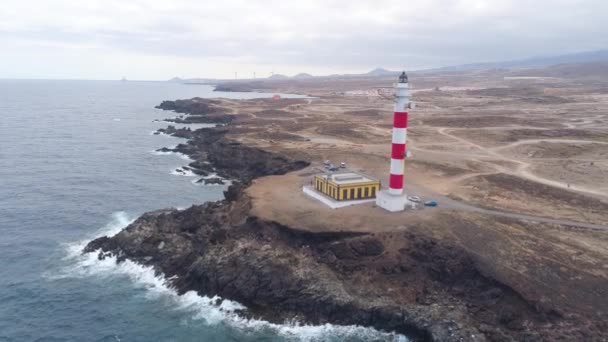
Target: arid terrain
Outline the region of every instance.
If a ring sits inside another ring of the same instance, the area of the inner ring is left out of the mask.
[[[389,213],[371,203],[332,210],[301,192],[314,174],[324,171],[322,161],[343,162],[351,169],[377,178],[387,185],[392,119],[392,77],[383,77],[270,81],[252,84],[223,84],[222,89],[263,89],[270,92],[292,92],[311,95],[304,99],[204,100],[168,101],[159,108],[192,114],[171,121],[207,122],[212,118],[228,127],[196,131],[169,129],[161,132],[190,139],[174,149],[196,160],[189,165],[202,176],[212,173],[241,181],[245,186],[229,188],[224,201],[180,211],[173,210],[147,214],[115,237],[95,240],[86,249],[91,252],[98,250],[152,266],[169,276],[180,291],[194,290],[243,302],[253,314],[275,321],[292,318],[318,323],[361,324],[404,333],[417,340],[530,341],[577,340],[604,341],[608,327],[605,322],[608,311],[608,85],[597,74],[569,72],[562,78],[563,67],[523,72],[499,71],[409,75],[415,106],[409,113],[408,150],[412,153],[405,161],[406,193],[439,202],[438,207],[412,209],[399,213]]]
[[[552,78],[510,79],[499,73],[489,72],[451,75],[410,75],[416,107],[410,113],[408,148],[413,155],[405,161],[407,194],[438,200],[440,207],[393,214],[369,204],[333,210],[303,195],[301,186],[310,182],[311,175],[322,170],[322,161],[346,162],[350,168],[376,177],[387,185],[392,111],[392,97],[376,95],[393,83],[391,79],[358,80],[316,84],[312,81],[276,83],[275,91],[289,91],[313,95],[314,99],[238,101],[229,102],[242,127],[231,132],[231,137],[246,144],[311,160],[313,164],[305,170],[256,180],[247,192],[253,199],[253,215],[288,226],[315,231],[362,231],[375,233],[418,229],[438,238],[453,241],[466,249],[486,272],[515,289],[526,298],[560,308],[562,312],[579,312],[604,318],[608,310],[608,93],[607,85],[591,78]],[[504,217],[501,212],[516,214]],[[489,209],[480,211],[470,207]]]
[[[411,111],[408,133],[408,149],[413,155],[406,160],[406,185],[411,187],[410,193],[431,196],[442,195],[481,207],[592,224],[608,226],[608,89],[591,80],[551,79],[514,80],[501,78],[489,72],[484,75],[471,74],[436,76],[412,76],[413,99],[417,107]],[[306,155],[314,164],[299,177],[291,174],[262,180],[250,190],[252,194],[277,187],[266,186],[266,182],[298,187],[308,182],[310,174],[321,169],[321,161],[329,159],[336,163],[346,162],[350,168],[370,174],[386,183],[392,114],[391,97],[374,95],[379,85],[391,88],[391,79],[369,81],[350,81],[332,85],[301,83],[277,84],[277,91],[294,91],[318,96],[312,99],[282,100],[225,101],[238,117],[231,137],[246,144],[295,156]],[[301,210],[308,200],[303,197],[276,203],[294,208],[276,208],[288,216],[287,210]],[[271,202],[273,196],[260,196]],[[352,89],[357,84],[362,89]],[[405,218],[413,213],[403,213]]]

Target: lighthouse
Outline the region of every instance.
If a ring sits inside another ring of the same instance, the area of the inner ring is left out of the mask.
[[[380,207],[392,212],[403,211],[408,202],[407,197],[404,193],[404,160],[407,154],[407,149],[406,144],[407,138],[408,108],[410,108],[410,99],[408,78],[404,71],[399,77],[398,82],[394,84],[395,100],[393,120],[390,169],[389,182],[389,188],[378,193],[376,199],[376,204]]]

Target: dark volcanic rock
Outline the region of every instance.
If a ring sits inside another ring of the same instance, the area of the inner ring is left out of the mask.
[[[432,320],[428,313],[403,312],[403,308],[383,305],[379,300],[358,298],[342,287],[342,282],[330,265],[319,262],[310,253],[322,255],[328,243],[358,235],[349,233],[317,234],[297,231],[275,224],[248,217],[249,200],[242,197],[240,201],[225,201],[195,206],[183,211],[172,210],[145,214],[124,230],[112,238],[103,237],[93,241],[85,248],[85,252],[94,252],[101,249],[103,256],[112,255],[121,258],[126,257],[139,263],[152,266],[172,281],[172,285],[181,293],[194,290],[203,295],[217,295],[243,303],[249,308],[245,315],[262,317],[273,322],[278,322],[298,318],[314,323],[364,324],[408,334],[426,340],[430,333],[416,327]]]
[[[243,186],[237,183],[226,191],[226,200],[194,206],[183,211],[165,210],[145,214],[114,237],[102,237],[89,243],[84,252],[100,252],[100,257],[115,256],[120,260],[127,258],[152,267],[166,276],[180,294],[193,290],[208,296],[218,295],[244,304],[248,308],[242,315],[263,318],[275,323],[295,319],[317,324],[330,323],[347,325],[357,324],[405,334],[417,340],[430,341],[538,340],[540,326],[551,326],[552,317],[534,309],[509,288],[483,276],[464,250],[409,232],[393,232],[389,234],[371,234],[350,232],[332,232],[316,233],[298,230],[249,216],[250,200],[242,191]],[[393,289],[400,286],[409,290],[413,297],[393,297]],[[396,254],[387,254],[386,245],[397,241],[404,247]]]
[[[170,135],[181,138],[188,138],[192,137],[192,130],[189,128],[182,128],[178,129],[174,126],[171,125],[166,128],[164,128],[158,129],[156,133]]]
[[[230,186],[228,188],[224,193],[225,200],[228,202],[233,202],[237,200],[242,197],[243,191],[245,189],[245,185],[239,182],[235,182]]]
[[[164,120],[164,121],[182,124],[209,124],[213,123],[218,124],[227,124],[233,121],[233,115],[219,114],[211,114],[209,115],[189,115],[184,118],[169,118]]]
[[[192,99],[169,101],[164,101],[159,105],[155,108],[166,110],[174,111],[178,113],[181,113],[197,115],[211,114],[219,112],[223,110],[216,106],[221,102],[215,100],[199,98],[194,98]]]
[[[217,177],[214,177],[210,178],[204,178],[200,179],[195,183],[203,183],[206,185],[218,184],[222,185],[225,184],[224,180],[221,178]]]
[[[194,160],[189,166],[210,173],[215,172],[223,178],[234,179],[247,183],[255,178],[268,175],[277,175],[300,169],[309,165],[309,161],[294,160],[276,153],[272,153],[225,138],[228,129],[222,128],[204,128],[189,133],[190,139],[187,143],[178,145],[174,150],[185,154]]]
[[[219,106],[220,102],[216,100],[196,98],[186,100],[164,101],[158,106],[155,108],[173,111],[179,113],[187,114],[185,117],[181,116],[174,118],[165,119],[164,121],[185,124],[191,124],[198,123],[205,124],[209,123],[222,124],[228,124],[233,120],[233,116],[221,113],[226,111],[225,109]]]

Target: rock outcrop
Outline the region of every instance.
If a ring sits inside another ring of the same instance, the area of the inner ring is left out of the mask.
[[[169,118],[163,120],[169,122],[181,124],[228,124],[233,120],[233,116],[225,114],[211,114],[207,115],[188,115],[182,118],[176,117],[178,118]]]
[[[218,107],[219,101],[216,100],[199,98],[177,100],[173,101],[164,101],[159,105],[155,107],[158,109],[167,110],[185,114],[200,115],[210,114],[222,112],[224,110],[220,107]]]
[[[196,181],[196,183],[202,183],[206,185],[215,185],[213,184],[221,185],[225,184],[224,180],[222,178],[216,177],[211,177],[209,178],[202,178]]]
[[[192,99],[169,101],[164,101],[159,105],[155,107],[158,109],[168,110],[184,114],[185,116],[165,119],[164,121],[183,124],[203,123],[205,124],[209,123],[226,124],[231,122],[234,117],[225,113],[225,109],[219,106],[220,102],[216,100],[205,99],[201,98],[194,98]]]
[[[166,128],[162,128],[157,130],[155,133],[162,134],[171,135],[176,137],[188,139],[192,137],[193,136],[192,131],[190,128],[177,128],[174,126],[170,125]],[[162,152],[175,152],[174,150],[166,148],[165,149],[164,147]]]
[[[179,293],[193,290],[202,295],[218,296],[243,303],[247,308],[241,315],[279,322],[295,319],[315,324],[331,323],[348,325],[356,324],[404,334],[415,340],[431,341],[539,340],[564,333],[557,330],[554,335],[547,328],[560,316],[555,313],[539,311],[507,287],[482,275],[464,250],[413,232],[401,232],[370,234],[345,231],[314,233],[261,220],[250,215],[250,199],[243,193],[241,184],[229,187],[225,200],[193,206],[185,210],[161,210],[145,214],[114,237],[102,237],[89,243],[84,252],[99,252],[99,257],[116,256],[119,261],[128,259],[153,267],[168,278]]]
[[[204,128],[193,131],[186,129],[176,129],[171,125],[162,133],[189,138],[187,143],[179,145],[170,151],[182,153],[187,155],[194,160],[189,166],[202,172],[197,174],[204,174],[216,173],[222,178],[238,180],[246,184],[255,178],[268,175],[276,175],[303,168],[309,165],[309,161],[299,160],[294,160],[282,155],[268,152],[258,148],[245,145],[226,138],[227,128]]]

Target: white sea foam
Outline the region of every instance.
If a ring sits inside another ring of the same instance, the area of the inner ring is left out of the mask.
[[[180,152],[170,151],[162,151],[154,150],[150,152],[155,155],[164,156],[169,155],[173,155],[177,156],[182,159],[190,162],[195,161],[189,157],[189,156],[185,154]],[[177,147],[177,145],[168,148],[173,149]]]
[[[150,134],[151,135],[165,136],[169,136],[169,135],[163,132],[160,132],[156,130],[155,131],[151,131]]]
[[[289,341],[361,340],[396,341],[403,342],[408,341],[404,336],[392,333],[381,332],[374,329],[357,326],[342,326],[329,324],[319,325],[309,325],[292,322],[284,324],[277,324],[255,319],[247,319],[238,315],[236,311],[246,309],[242,304],[228,300],[222,300],[218,297],[212,297],[200,296],[193,291],[180,295],[169,286],[167,279],[161,276],[156,276],[152,268],[140,265],[128,260],[116,264],[116,258],[108,257],[103,260],[97,258],[98,253],[81,254],[89,239],[87,239],[68,245],[66,259],[69,263],[63,277],[97,277],[106,278],[119,276],[128,278],[138,288],[145,289],[145,297],[150,300],[168,303],[176,310],[191,313],[192,320],[199,320],[208,325],[214,325],[221,324],[226,325],[243,333],[252,335],[265,334],[278,335]],[[95,237],[114,235],[133,221],[123,211],[114,214],[110,223],[98,231]]]
[[[73,243],[66,244],[67,255],[65,259],[73,259],[81,257],[82,251],[89,241],[96,238],[104,236],[114,236],[131,223],[134,222],[135,218],[129,216],[126,212],[121,211],[113,213],[110,222],[104,226],[87,238]]]
[[[177,152],[169,151],[167,152],[154,150],[149,152],[155,155],[160,156],[175,155],[176,153]]]

